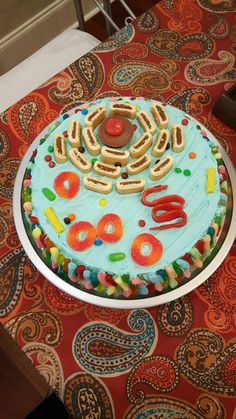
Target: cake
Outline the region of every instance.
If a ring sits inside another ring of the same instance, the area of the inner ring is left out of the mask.
[[[193,119],[182,111],[157,101],[140,98],[115,97],[99,99],[81,106],[61,116],[48,127],[47,134],[40,139],[26,168],[22,189],[22,209],[25,226],[30,240],[42,259],[60,278],[78,288],[97,295],[123,299],[142,298],[168,292],[191,280],[202,267],[204,262],[214,249],[223,225],[227,199],[227,189],[226,170],[217,146],[208,138],[206,130]]]

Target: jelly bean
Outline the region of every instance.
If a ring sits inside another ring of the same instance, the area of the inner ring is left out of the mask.
[[[23,208],[25,212],[31,212],[32,210],[32,203],[30,202],[26,202],[23,204]]]
[[[191,171],[189,169],[185,169],[183,172],[184,175],[188,177],[189,176],[191,175]]]
[[[142,286],[140,286],[139,289],[139,294],[142,295],[148,295],[149,293],[148,288],[144,285]]]
[[[66,225],[68,225],[72,222],[71,221],[69,217],[65,217],[63,220]]]
[[[140,227],[144,227],[146,224],[147,223],[143,220],[139,220],[138,224]]]
[[[76,217],[76,215],[72,213],[68,215],[68,218],[71,220],[69,221],[74,221]]]
[[[170,279],[169,284],[170,288],[173,289],[177,287],[178,286],[178,282],[174,279]]]
[[[24,183],[24,187],[26,188],[29,188],[31,184],[31,179],[25,179],[23,185]]]
[[[42,192],[45,197],[50,201],[54,201],[56,198],[56,196],[50,189],[46,188],[42,188]]]
[[[88,114],[88,110],[87,109],[83,109],[82,108],[81,113],[84,115]]]
[[[191,152],[190,151],[189,156],[191,159],[195,159],[196,157],[196,153],[195,152]]]
[[[51,145],[49,145],[48,148],[48,152],[52,153],[54,151],[54,147]]]
[[[91,163],[93,166],[96,162],[97,161],[99,160],[97,158],[93,158],[91,161]]]
[[[157,275],[162,277],[163,281],[164,280],[167,278],[167,274],[165,270],[164,269],[160,269],[156,271],[156,273]]]
[[[89,280],[91,275],[91,272],[88,270],[84,270],[83,275],[85,279]]]
[[[49,167],[51,168],[55,167],[55,162],[51,161],[49,163]]]
[[[116,253],[112,253],[108,255],[109,260],[112,262],[120,261],[126,258],[126,254],[122,252],[118,252]]]
[[[96,239],[94,242],[95,245],[98,246],[102,245],[102,241],[100,239]]]
[[[225,191],[227,194],[228,184],[227,186],[227,181],[223,181],[225,182],[222,182],[220,186],[221,186],[221,189]]]
[[[23,196],[23,201],[26,202],[31,202],[32,200],[32,196],[28,194],[27,194]]]
[[[46,162],[50,162],[52,158],[50,155],[46,155],[44,158],[44,159]]]
[[[182,171],[182,169],[177,167],[176,169],[175,167],[175,172],[177,173],[181,173]]]
[[[161,283],[157,283],[156,285],[155,283],[155,290],[159,292],[162,292],[163,288],[163,285]]]
[[[181,275],[182,273],[182,271],[179,265],[175,262],[172,263],[173,268],[177,275]]]
[[[180,266],[182,270],[189,270],[190,268],[190,266],[188,262],[182,259],[177,259],[176,261],[179,266]]]
[[[214,235],[214,228],[213,227],[209,227],[207,231],[207,235],[208,233],[211,237],[211,239]]]
[[[94,287],[96,287],[99,283],[97,275],[95,272],[91,272],[90,279],[91,282]]]
[[[106,294],[109,296],[114,294],[116,290],[116,287],[114,286],[109,286],[106,291]]]

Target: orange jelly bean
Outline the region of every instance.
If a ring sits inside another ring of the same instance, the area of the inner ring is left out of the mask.
[[[161,259],[163,251],[163,248],[161,243],[156,237],[151,234],[147,233],[142,233],[135,237],[131,246],[131,256],[134,261],[139,265],[144,266],[148,266],[152,265],[156,263]],[[146,254],[143,253],[143,249],[146,244],[150,249],[150,251]]]
[[[86,250],[91,247],[92,247],[96,238],[96,231],[94,227],[91,223],[85,221],[81,221],[72,225],[68,231],[66,238],[67,242],[67,243],[73,250],[78,251],[82,251]],[[82,236],[85,235],[85,237]]]
[[[116,214],[108,213],[110,214],[105,214],[99,221],[96,228],[97,232],[97,237],[106,243],[114,243],[120,240],[123,234],[123,226],[122,221],[118,215]],[[110,226],[112,227],[111,231],[108,231],[109,227]]]
[[[69,199],[73,198],[78,192],[79,190],[80,184],[80,180],[79,176],[75,173],[73,172],[65,171],[57,175],[54,181],[54,188],[58,196],[62,198]]]

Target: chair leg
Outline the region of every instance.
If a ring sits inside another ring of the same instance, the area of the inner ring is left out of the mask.
[[[81,3],[81,0],[74,0],[75,9],[76,11],[77,19],[79,23],[79,30],[85,31],[85,24],[83,11]]]
[[[110,0],[103,0],[103,6],[106,13],[112,18],[112,14]],[[106,20],[106,28],[108,36],[112,35],[114,32],[114,30],[109,20],[107,18]]]

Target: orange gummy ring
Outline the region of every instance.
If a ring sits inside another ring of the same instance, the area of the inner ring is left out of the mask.
[[[123,234],[123,226],[122,221],[118,215],[116,214],[108,213],[110,214],[105,214],[99,221],[96,228],[97,233],[97,237],[106,243],[114,243],[120,240]],[[108,230],[108,226],[112,224],[112,230],[110,233]]]
[[[62,198],[70,199],[72,198],[78,193],[80,185],[80,180],[79,176],[75,173],[74,172],[64,171],[57,175],[54,181],[54,188],[58,196]]]
[[[79,251],[83,251],[87,249],[93,245],[96,238],[96,231],[94,227],[91,223],[85,221],[81,221],[72,225],[69,230],[66,237],[67,243],[73,250]],[[85,233],[85,237],[80,239],[79,234],[81,233]]]
[[[134,261],[139,265],[144,266],[149,266],[154,264],[158,262],[161,258],[163,252],[163,248],[161,243],[156,237],[151,234],[147,233],[142,233],[135,237],[135,238],[132,243],[131,248],[131,256]],[[144,254],[142,253],[142,249],[144,245],[148,245],[151,249],[149,253],[148,254]]]

